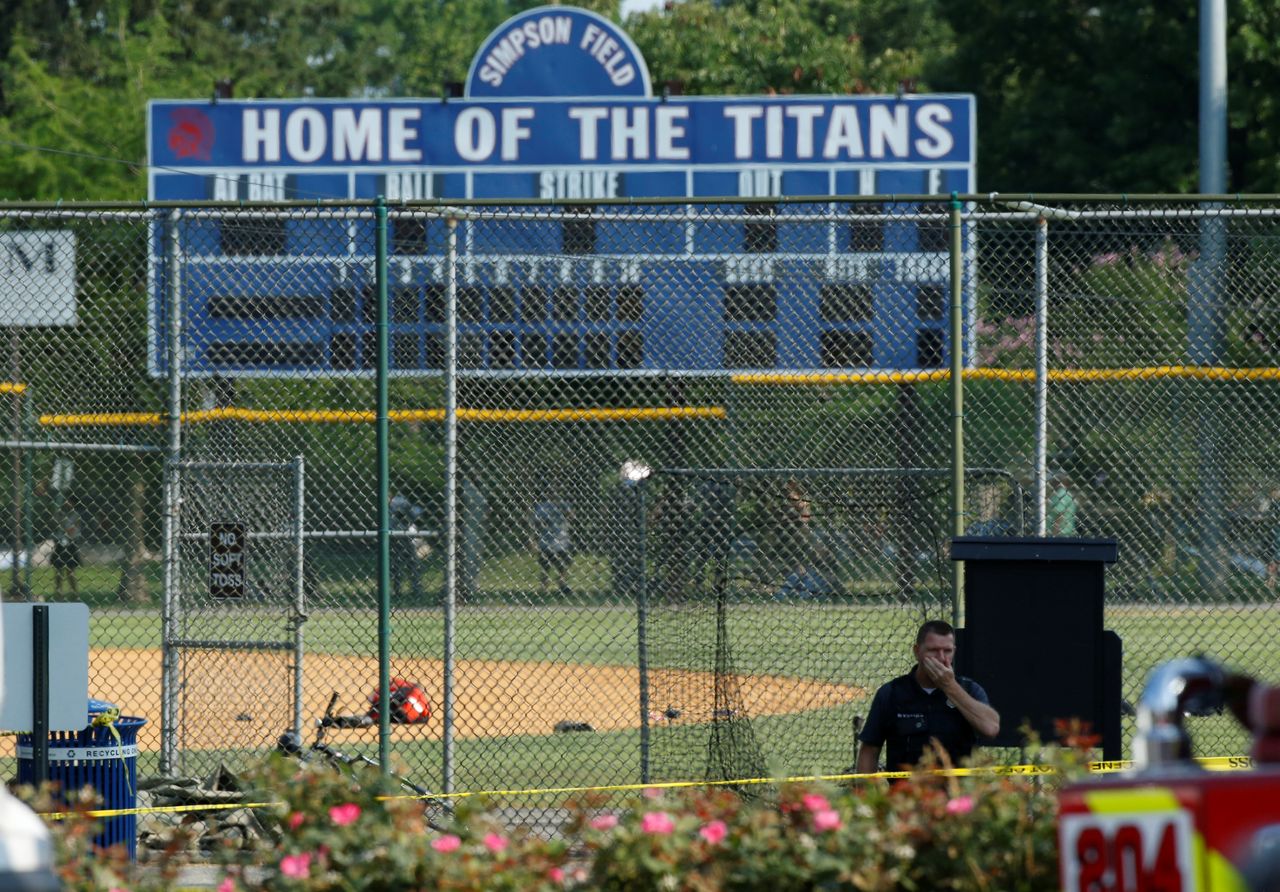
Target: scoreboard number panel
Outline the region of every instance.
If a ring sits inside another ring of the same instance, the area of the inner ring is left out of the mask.
[[[185,374],[260,377],[374,373],[375,315],[373,216],[282,214],[257,201],[384,198],[390,203],[389,270],[391,369],[395,375],[439,374],[443,364],[446,224],[399,203],[477,199],[554,201],[560,219],[501,218],[463,220],[458,225],[459,365],[468,376],[518,373],[624,375],[671,368],[704,373],[932,368],[950,362],[947,224],[916,216],[948,212],[947,193],[974,191],[975,110],[970,95],[727,97],[652,97],[645,61],[620,27],[585,9],[558,7],[521,13],[495,30],[477,52],[463,98],[382,100],[164,100],[149,103],[149,194],[152,199],[226,201],[228,213],[185,211],[178,229],[178,281],[170,282],[161,223],[151,242],[150,371],[168,374],[168,316],[175,290],[184,313]],[[633,205],[632,198],[723,198],[724,203],[690,216],[690,205]],[[840,203],[836,197],[861,194],[938,195],[938,202]],[[831,203],[788,202],[788,198],[826,196]]]

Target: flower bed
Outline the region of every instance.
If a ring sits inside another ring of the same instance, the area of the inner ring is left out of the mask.
[[[761,889],[952,890],[1056,890],[1055,786],[1080,760],[1061,753],[1046,756],[1060,768],[1057,775],[1028,778],[981,772],[963,778],[918,774],[891,787],[884,781],[861,781],[847,788],[812,782],[749,787],[750,798],[723,787],[651,788],[624,803],[600,793],[578,795],[564,803],[571,820],[553,840],[504,827],[495,810],[473,800],[462,800],[454,824],[443,833],[427,826],[419,802],[377,796],[383,780],[374,773],[362,777],[360,787],[331,772],[278,761],[257,780],[279,804],[259,813],[271,841],[250,852],[228,845],[212,855],[219,869],[217,892],[256,889],[314,890],[433,889],[458,890],[560,890],[564,889],[673,890]],[[67,890],[171,888],[176,861],[136,868],[111,855],[88,855],[92,829],[87,819],[56,822],[63,879]],[[179,828],[170,851],[181,852],[187,844]]]

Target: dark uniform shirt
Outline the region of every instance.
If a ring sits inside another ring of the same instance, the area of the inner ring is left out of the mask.
[[[867,719],[859,736],[859,741],[872,746],[887,746],[886,763],[889,770],[897,770],[903,765],[914,766],[920,760],[931,738],[936,738],[955,763],[970,755],[978,735],[961,712],[938,688],[928,693],[916,680],[914,666],[912,671],[881,686],[874,697]],[[981,703],[989,704],[988,695],[978,683],[966,677],[957,676],[957,680],[968,694]]]

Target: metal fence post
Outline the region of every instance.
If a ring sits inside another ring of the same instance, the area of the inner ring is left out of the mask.
[[[457,509],[457,358],[458,286],[457,217],[450,217],[446,220],[447,232],[446,337],[444,377],[445,398],[444,427],[444,529],[445,537],[443,611],[444,635],[444,674],[442,716],[442,783],[444,793],[453,793],[454,757],[455,622],[457,583],[457,542],[458,538]]]
[[[23,515],[23,538],[28,557],[23,568],[23,590],[29,598],[32,594],[32,574],[36,545],[33,526],[33,516],[35,504],[34,483],[34,456],[27,456],[24,449],[24,459],[22,463],[23,473],[23,493],[22,504],[26,506]],[[32,402],[29,394],[25,390],[18,396],[22,414],[21,437],[24,441],[37,439],[33,434]],[[19,554],[15,551],[15,562]]]
[[[294,501],[295,505],[294,548],[295,561],[293,634],[294,652],[293,680],[294,706],[294,734],[302,735],[304,678],[303,667],[304,651],[303,626],[307,618],[306,607],[305,530],[305,456],[297,455],[294,461]]]
[[[648,783],[651,777],[650,754],[651,729],[649,720],[650,702],[650,687],[647,634],[648,614],[648,602],[646,556],[645,480],[641,479],[632,486],[623,485],[634,499],[636,556],[635,578],[636,592],[640,725],[640,783]]]
[[[1035,287],[1036,291],[1035,314],[1035,466],[1036,535],[1044,537],[1047,533],[1047,452],[1048,430],[1047,422],[1048,390],[1047,327],[1048,286],[1048,257],[1047,253],[1048,219],[1040,215],[1036,221],[1035,250]]]
[[[378,539],[378,629],[379,761],[383,775],[390,773],[390,545],[388,387],[389,320],[388,307],[388,217],[385,197],[378,195],[375,204],[375,280],[377,296],[376,323],[376,451]]]
[[[962,233],[961,202],[953,191],[949,217],[950,309],[950,385],[952,404],[952,535],[959,536],[964,534],[965,466],[963,424],[964,410],[963,402],[964,338],[963,240]],[[952,613],[953,624],[960,625],[963,621],[963,588],[964,582],[963,561],[951,561]]]
[[[180,270],[179,224],[181,211],[175,208],[167,214],[165,264],[168,313],[168,377],[167,416],[168,438],[164,478],[163,554],[162,661],[161,750],[159,771],[163,775],[172,775],[176,767],[177,743],[177,697],[180,683],[177,651],[173,644],[180,636],[180,535],[182,420],[183,310]]]

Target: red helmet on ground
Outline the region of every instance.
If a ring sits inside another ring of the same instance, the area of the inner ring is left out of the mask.
[[[431,711],[430,703],[422,687],[416,683],[400,678],[392,678],[389,686],[391,707],[389,715],[391,723],[404,724],[420,723],[429,719]],[[379,692],[376,690],[369,695],[370,707],[368,715],[375,720],[379,718]]]

